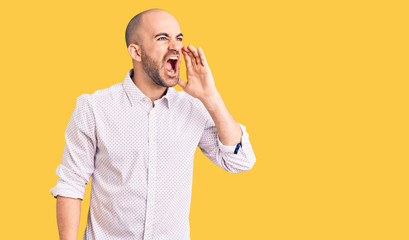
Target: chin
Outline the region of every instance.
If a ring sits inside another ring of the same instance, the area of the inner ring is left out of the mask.
[[[173,76],[175,77],[168,77],[160,79],[161,80],[157,79],[156,81],[153,81],[158,85],[164,87],[172,87],[176,85],[177,85],[178,81],[178,76]]]
[[[172,87],[176,85],[177,85],[179,78],[179,74],[178,74],[174,76],[167,76],[161,79],[165,80],[161,82],[164,84],[162,85],[166,85],[168,87]]]
[[[172,78],[172,81],[169,82],[169,84],[166,84],[170,87],[173,87],[177,85],[178,81],[178,77]]]

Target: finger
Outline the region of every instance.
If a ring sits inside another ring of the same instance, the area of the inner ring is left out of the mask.
[[[178,80],[178,85],[184,90],[187,84],[186,82],[181,79]]]
[[[198,47],[198,51],[201,61],[202,65],[204,66],[208,66],[207,63],[207,61],[203,51],[202,48]]]
[[[191,60],[192,66],[196,67],[195,66],[197,65],[197,63],[196,59],[193,54],[187,46],[185,49],[186,54],[187,53]]]
[[[186,67],[188,68],[192,67],[192,62],[190,57],[186,51],[182,48],[182,52],[185,60]]]
[[[197,48],[195,48],[191,45],[189,45],[188,48],[193,54],[194,58],[195,56],[196,62],[198,65],[202,65],[199,55],[196,49]]]

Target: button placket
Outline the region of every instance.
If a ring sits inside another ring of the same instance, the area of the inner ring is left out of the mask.
[[[155,110],[158,108],[152,108],[149,112],[148,116],[149,120],[148,130],[149,132],[149,145],[148,168],[148,185],[147,204],[145,224],[145,229],[144,240],[152,239],[152,233],[153,235],[152,226],[154,223],[155,194],[156,184],[156,167],[157,147],[156,143],[157,129],[155,115]]]

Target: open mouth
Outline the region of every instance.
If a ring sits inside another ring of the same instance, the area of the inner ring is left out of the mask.
[[[177,70],[177,68],[178,58],[176,57],[170,57],[167,61],[165,67],[169,74],[173,75],[176,74]]]

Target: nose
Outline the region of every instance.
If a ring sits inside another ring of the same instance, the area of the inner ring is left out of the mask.
[[[174,39],[170,41],[168,47],[169,51],[176,51],[176,53],[178,56],[180,52],[182,47],[182,42],[175,39]]]

